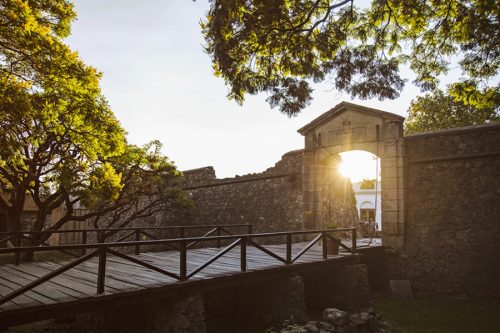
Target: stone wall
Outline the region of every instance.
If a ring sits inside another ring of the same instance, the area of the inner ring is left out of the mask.
[[[500,263],[498,259],[500,246],[500,124],[487,124],[479,126],[405,136],[406,151],[407,195],[407,214],[405,254],[402,268],[411,281],[414,288],[418,290],[480,295],[500,296]]]
[[[335,306],[343,310],[358,310],[369,306],[370,300],[366,265],[356,264],[354,259],[345,261],[332,261],[314,269],[305,269],[287,274],[283,271],[266,277],[247,280],[243,277],[238,283],[234,279],[226,284],[209,283],[166,293],[163,299],[160,289],[153,299],[141,298],[139,303],[128,303],[116,308],[105,308],[95,312],[76,315],[76,326],[70,331],[81,332],[112,332],[128,333],[134,332],[157,333],[242,333],[265,332],[272,327],[278,328],[286,320],[302,324],[307,322],[309,315],[315,313],[316,307],[321,306],[331,307]]]
[[[268,328],[277,326],[284,321],[292,317],[298,322],[307,322],[307,312],[304,291],[304,283],[300,274],[289,277],[267,280],[242,286],[240,285],[211,291],[204,294],[205,313],[207,332],[237,332],[242,333],[265,332]]]
[[[357,218],[351,185],[337,179],[330,163],[326,171],[329,175],[322,187],[321,205],[320,210],[325,212],[324,219],[316,223],[306,224],[305,220],[310,220],[311,216],[304,206],[312,192],[303,191],[303,150],[295,150],[287,153],[272,167],[263,172],[221,179],[217,178],[213,166],[183,171],[184,181],[181,185],[194,205],[192,211],[181,210],[178,212],[164,213],[149,217],[135,220],[126,227],[157,227],[177,225],[192,225],[193,226],[251,224],[253,233],[287,231],[311,229],[335,220],[337,227],[351,226]],[[179,238],[179,231],[166,231],[152,230],[151,233],[160,238]],[[185,237],[199,237],[211,229],[185,229]],[[121,231],[107,238],[108,241],[116,240],[126,235],[130,231]],[[233,233],[248,233],[247,227],[229,229]],[[146,251],[155,250],[166,250],[161,246],[152,246],[141,249]],[[282,242],[284,239],[261,239],[265,243]],[[89,243],[96,242],[96,234],[87,235]],[[301,240],[308,236],[300,236],[294,240]],[[125,252],[131,252],[134,248],[128,248]],[[134,240],[133,235],[128,240]]]
[[[371,296],[368,275],[367,266],[363,264],[358,264],[347,263],[343,264],[338,264],[324,267],[320,272],[304,274],[305,297],[308,309],[313,312],[321,311],[325,308],[330,307],[336,307],[344,310],[353,311],[357,311],[367,307],[370,305]]]
[[[161,300],[133,306],[122,306],[117,309],[93,313],[81,314],[76,316],[76,320],[77,324],[72,331],[79,333],[89,332],[100,333],[134,333],[138,332],[159,333],[207,333],[205,321],[204,306],[201,294],[184,295],[180,294],[174,297]]]
[[[263,172],[233,178],[217,179],[213,168],[209,167],[192,170],[184,171],[186,182],[184,187],[196,208],[193,224],[197,225],[210,224],[252,224],[254,232],[267,232],[303,229],[304,213],[302,195],[302,150],[286,153],[275,166]]]

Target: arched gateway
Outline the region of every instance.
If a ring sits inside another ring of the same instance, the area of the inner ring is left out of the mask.
[[[323,226],[321,222],[325,220],[323,205],[325,194],[324,183],[330,181],[332,170],[330,161],[340,153],[353,150],[365,150],[381,158],[382,216],[382,239],[384,246],[393,247],[404,247],[405,206],[404,197],[404,167],[403,158],[404,152],[403,125],[404,117],[383,111],[346,102],[342,102],[297,131],[305,137],[305,145],[303,165],[303,193],[306,222],[310,228],[319,228]]]

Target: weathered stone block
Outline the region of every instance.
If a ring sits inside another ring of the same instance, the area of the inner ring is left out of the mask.
[[[404,207],[404,200],[398,200],[388,199],[384,199],[386,200],[382,200],[381,205],[383,213],[384,212],[396,212]],[[399,202],[399,206],[398,204]]]
[[[394,235],[386,234],[382,231],[382,245],[389,248],[402,248],[404,245],[404,236],[402,235]]]
[[[413,299],[413,294],[409,280],[390,280],[389,283],[391,295],[392,298],[401,299],[406,300]]]
[[[293,317],[295,322],[302,323],[307,322],[306,307],[304,296],[304,284],[301,276],[293,276],[289,278],[274,279],[247,285],[228,288],[207,292],[204,296],[205,311],[208,331],[213,332],[261,332],[270,327],[279,327],[282,322]]]
[[[186,295],[148,303],[132,306],[125,306],[115,310],[77,315],[76,319],[78,324],[76,326],[77,332],[114,333],[134,333],[138,332],[151,333],[206,333],[205,317],[202,297],[199,295]]]

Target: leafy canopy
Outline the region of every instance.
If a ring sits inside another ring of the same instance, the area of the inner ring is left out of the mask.
[[[180,176],[173,163],[160,153],[160,143],[153,142],[143,147],[132,146],[126,142],[125,132],[111,110],[99,87],[100,73],[80,60],[76,52],[71,51],[62,39],[70,34],[70,23],[76,16],[71,3],[65,0],[0,0],[0,127],[2,131],[0,138],[0,214],[6,218],[8,231],[19,229],[24,205],[27,200],[32,200],[37,207],[37,216],[32,229],[37,230],[46,229],[46,217],[57,208],[63,206],[65,214],[49,228],[56,229],[71,220],[82,220],[93,217],[96,221],[105,215],[109,224],[125,222],[134,218],[151,214],[175,201],[181,196],[168,188]],[[76,217],[75,210],[80,204],[89,209],[89,213]]]
[[[485,108],[478,109],[472,105],[456,100],[451,96],[446,94],[439,89],[431,94],[417,97],[411,104],[408,111],[408,116],[405,121],[405,134],[410,134],[429,131],[460,127],[491,122],[500,121],[500,99],[497,100],[494,106]]]
[[[338,90],[363,99],[376,97],[393,99],[398,97],[406,82],[399,72],[401,65],[407,65],[416,75],[414,82],[423,92],[437,89],[440,75],[446,75],[453,60],[457,61],[463,73],[463,80],[452,85],[449,90],[457,100],[482,108],[491,106],[491,101],[500,94],[500,86],[491,84],[498,72],[500,61],[499,1],[489,0],[433,0],[429,1],[373,0],[367,8],[359,8],[359,2],[352,0],[210,0],[211,7],[201,25],[206,42],[206,52],[211,56],[215,74],[222,77],[230,88],[228,97],[242,103],[246,94],[269,93],[268,102],[290,116],[297,114],[311,102],[312,89],[309,82],[329,81]]]

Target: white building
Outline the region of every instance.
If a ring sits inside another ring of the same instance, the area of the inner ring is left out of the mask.
[[[359,214],[360,220],[368,222],[373,219],[378,226],[378,230],[382,230],[381,217],[381,185],[380,180],[375,187],[375,181],[371,181],[357,182],[353,183],[353,188],[356,199],[357,210]]]

